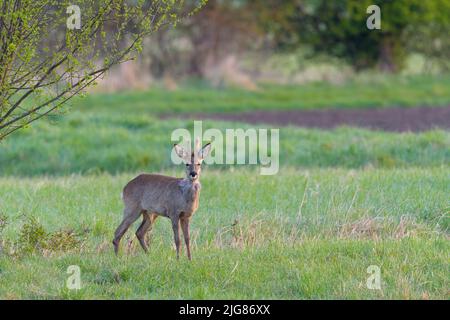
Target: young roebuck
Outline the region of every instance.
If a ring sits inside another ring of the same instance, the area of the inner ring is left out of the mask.
[[[180,245],[180,225],[183,232],[188,258],[191,259],[189,226],[191,217],[198,208],[200,191],[201,186],[199,181],[202,161],[209,153],[212,146],[208,143],[201,150],[199,140],[197,140],[194,150],[191,154],[175,143],[174,148],[176,153],[183,161],[186,167],[186,176],[184,179],[154,174],[142,174],[133,179],[124,187],[122,195],[123,201],[125,206],[123,216],[123,220],[116,230],[113,242],[115,253],[118,254],[119,244],[121,239],[131,224],[137,220],[141,214],[144,219],[135,233],[144,251],[147,252],[146,233],[150,231],[155,220],[159,216],[164,216],[171,219],[177,255],[179,259]]]

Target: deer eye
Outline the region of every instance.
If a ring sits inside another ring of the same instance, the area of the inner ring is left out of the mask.
[[[189,167],[189,164],[186,164],[186,167]]]

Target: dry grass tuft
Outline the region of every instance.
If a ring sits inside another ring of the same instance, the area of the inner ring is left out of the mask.
[[[338,238],[363,239],[379,240],[383,238],[400,239],[419,236],[417,235],[421,234],[433,232],[424,225],[419,223],[410,217],[406,216],[401,216],[398,222],[393,221],[393,218],[387,217],[366,217],[340,225],[338,229]]]

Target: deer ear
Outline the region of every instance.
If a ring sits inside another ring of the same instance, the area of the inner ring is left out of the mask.
[[[209,154],[211,150],[211,143],[209,143],[204,146],[203,147],[198,153],[198,157],[202,160],[209,155]]]
[[[177,155],[182,159],[187,162],[188,162],[188,154],[185,149],[181,146],[177,144],[174,144],[174,149]]]

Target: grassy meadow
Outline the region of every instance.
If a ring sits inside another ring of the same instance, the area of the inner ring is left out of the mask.
[[[229,112],[256,109],[441,106],[450,105],[449,78],[399,77],[373,83],[362,81],[336,86],[328,84],[310,84],[300,87],[263,86],[258,92],[246,92],[236,89],[214,89],[190,86],[172,92],[161,89],[133,93],[95,94],[75,102],[66,112],[36,124],[8,138],[0,144],[0,299],[74,299],[119,298],[170,299],[255,298],[304,299],[315,298],[372,299],[449,299],[450,245],[449,241],[450,207],[450,133],[444,129],[417,133],[393,133],[346,127],[329,130],[288,127],[280,129],[280,170],[277,176],[261,176],[257,166],[206,166],[203,171],[200,207],[192,221],[193,262],[184,256],[176,260],[169,220],[159,217],[152,233],[150,252],[145,255],[134,238],[135,224],[123,239],[119,257],[114,256],[111,243],[113,233],[122,217],[121,189],[127,181],[143,170],[181,176],[183,171],[170,163],[171,131],[177,128],[194,128],[191,120],[177,119],[159,120],[158,113],[187,112]],[[78,264],[81,271],[82,288],[77,290],[66,289],[67,267]],[[369,290],[366,285],[369,265],[379,266],[381,271],[381,290]],[[205,121],[204,128],[251,128],[247,124]]]

